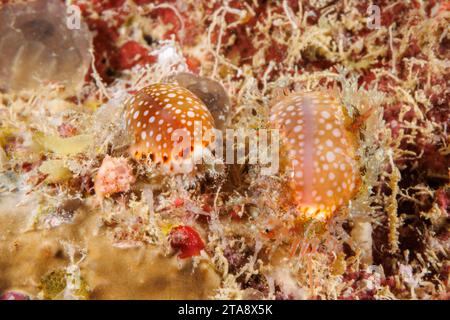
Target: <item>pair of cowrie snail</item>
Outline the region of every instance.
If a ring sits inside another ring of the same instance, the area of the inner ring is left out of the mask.
[[[346,115],[342,104],[330,94],[325,92],[300,92],[281,97],[271,108],[269,121],[272,128],[280,131],[288,162],[292,170],[290,184],[296,204],[303,208],[303,215],[326,218],[341,205],[347,204],[354,192],[357,170],[353,135],[347,128],[345,122]],[[175,77],[176,84],[160,83],[149,85],[136,93],[126,102],[125,117],[127,129],[133,135],[134,141],[130,148],[130,154],[138,160],[145,158],[169,168],[172,173],[177,173],[178,150],[173,149],[173,132],[178,129],[186,130],[190,135],[196,134],[195,122],[201,122],[201,130],[207,130],[219,127],[223,129],[225,115],[228,111],[230,103],[224,90],[220,84],[211,80],[184,73]],[[192,155],[208,145],[208,141],[201,139],[196,139],[187,153]]]

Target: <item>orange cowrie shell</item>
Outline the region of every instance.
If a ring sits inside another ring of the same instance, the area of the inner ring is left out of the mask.
[[[291,172],[291,179],[290,184],[294,192],[294,197],[300,211],[300,215],[305,218],[326,219],[340,206],[348,203],[355,189],[356,166],[355,149],[351,133],[347,131],[344,121],[345,117],[343,106],[328,94],[321,92],[308,92],[304,93],[294,93],[283,98],[274,105],[271,111],[270,121],[274,127],[279,129],[288,153]]]
[[[129,150],[130,154],[138,160],[145,156],[151,162],[162,165],[164,169],[173,173],[185,172],[192,170],[193,160],[201,154],[210,142],[203,138],[206,131],[214,129],[214,121],[209,111],[202,101],[187,89],[171,84],[153,84],[140,90],[127,102],[125,114],[125,118],[127,129],[133,136],[134,142]]]

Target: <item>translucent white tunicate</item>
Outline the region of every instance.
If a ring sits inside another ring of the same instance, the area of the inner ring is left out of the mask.
[[[215,125],[217,129],[224,130],[228,125],[230,109],[230,100],[227,93],[221,84],[214,80],[204,77],[202,77],[189,73],[184,72],[176,74],[173,78],[179,85],[184,87],[193,93],[203,101],[208,108],[215,121]]]
[[[91,58],[89,51],[92,43],[92,36],[86,24],[82,20],[78,7],[67,6],[60,0],[38,0],[24,3],[12,3],[0,7],[0,91],[4,92],[37,89],[46,84],[53,83],[64,86],[66,94],[74,94],[82,85],[86,74],[90,66]]]

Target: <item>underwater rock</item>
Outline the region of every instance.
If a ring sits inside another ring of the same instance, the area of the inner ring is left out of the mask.
[[[199,76],[189,73],[184,72],[176,75],[173,78],[180,86],[184,87],[193,93],[203,101],[203,103],[207,106],[215,121],[216,128],[221,130],[225,129],[228,123],[230,110],[230,100],[223,86],[218,82],[208,78]]]
[[[74,94],[82,85],[91,61],[89,50],[92,38],[87,26],[77,14],[76,10],[71,10],[58,0],[39,0],[27,3],[9,4],[0,9],[0,91],[17,91],[33,89],[37,89],[41,86],[50,83],[57,83],[65,86],[67,94]]]

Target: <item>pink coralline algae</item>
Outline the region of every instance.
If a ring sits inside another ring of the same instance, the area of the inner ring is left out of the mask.
[[[131,166],[125,158],[114,158],[107,155],[104,159],[95,178],[95,184],[94,186],[96,194],[100,197],[108,197],[113,194],[120,192],[126,192],[130,190],[131,186],[136,180],[133,174]]]

